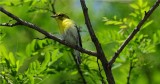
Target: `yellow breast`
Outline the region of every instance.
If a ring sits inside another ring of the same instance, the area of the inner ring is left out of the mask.
[[[71,19],[64,19],[62,22],[62,28],[63,32],[68,29],[74,27],[75,24],[74,23]]]

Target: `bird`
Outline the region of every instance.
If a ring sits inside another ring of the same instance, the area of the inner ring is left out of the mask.
[[[54,14],[50,17],[57,19],[56,20],[58,23],[61,36],[62,34],[62,39],[66,42],[70,44],[75,46],[82,47],[80,32],[79,28],[72,19],[68,18],[70,17],[63,13],[57,13],[59,14]],[[74,55],[74,60],[78,63],[76,64],[81,64],[81,60],[80,53],[78,50],[72,49],[72,55]]]

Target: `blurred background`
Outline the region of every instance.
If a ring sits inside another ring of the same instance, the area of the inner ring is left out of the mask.
[[[10,27],[0,26],[0,59],[2,60],[0,63],[0,72],[2,76],[9,76],[8,78],[18,84],[23,82],[35,84],[44,84],[47,80],[49,84],[55,83],[58,84],[84,84],[79,80],[79,76],[76,70],[76,67],[71,61],[72,57],[65,57],[68,53],[69,49],[66,47],[58,43],[48,39],[46,40],[37,40],[37,38],[42,39],[46,37],[38,32],[30,28],[23,26],[18,26]],[[119,56],[114,64],[112,69],[116,84],[160,84],[160,79],[159,81],[160,73],[160,64],[159,62],[160,58],[159,54],[160,48],[160,37],[159,22],[160,8],[158,7],[142,27],[140,31],[126,47]],[[88,8],[89,15],[92,25],[97,37],[101,44],[105,53],[107,59],[110,60],[115,52],[137,25],[144,16],[146,12],[150,9],[157,0],[85,0]],[[60,37],[59,32],[57,21],[49,16],[53,15],[50,10],[52,10],[51,3],[53,3],[53,0],[0,0],[0,6],[15,15],[24,20],[32,23],[37,25],[41,28],[58,37]],[[80,2],[79,0],[56,0],[55,7],[57,13],[63,13],[67,14],[70,18],[74,20],[77,25],[81,27],[81,33],[83,48],[95,51],[95,47],[91,40],[86,26],[84,20],[84,18]],[[102,67],[100,67],[102,71],[98,71],[97,61],[95,57],[84,54],[82,54],[82,59],[83,63],[81,67],[84,73],[85,78],[88,84],[101,84],[101,80],[102,78],[98,75],[101,73],[105,80],[105,75]],[[16,23],[13,19],[0,12],[0,23]],[[48,51],[42,50],[48,48],[49,45],[50,49],[53,55],[49,54],[49,58],[46,58]],[[0,80],[3,84],[7,83],[3,77]],[[44,69],[40,70],[40,67],[44,65]],[[43,57],[42,52],[46,54]],[[61,61],[57,60],[61,57]],[[51,56],[58,56],[55,58]],[[67,61],[67,65],[63,65],[66,63]],[[43,60],[38,60],[42,58]],[[49,61],[44,61],[47,59]],[[75,70],[71,70],[74,68]],[[23,78],[27,78],[23,80]],[[66,79],[64,78],[69,77]]]

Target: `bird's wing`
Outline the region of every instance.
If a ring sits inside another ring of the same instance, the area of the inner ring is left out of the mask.
[[[75,26],[78,34],[78,38],[80,47],[82,47],[82,41],[80,33],[80,26],[79,28],[76,24]]]
[[[73,26],[69,28],[65,28],[66,29],[64,33],[64,35],[63,35],[66,42],[67,42],[74,45],[77,45],[77,43],[79,43],[79,40],[78,40],[79,38],[78,38],[78,33],[77,33],[77,30],[76,27]],[[79,45],[79,44],[78,45]]]

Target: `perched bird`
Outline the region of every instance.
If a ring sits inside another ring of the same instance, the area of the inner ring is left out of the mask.
[[[79,29],[75,23],[74,22],[74,21],[69,18],[66,14],[60,13],[59,14],[55,14],[52,16],[51,17],[55,18],[58,23],[60,30],[60,32],[62,36],[63,40],[66,40],[64,41],[72,45],[79,46],[80,47],[81,46],[82,48],[80,33],[79,34]],[[79,65],[81,63],[80,54],[80,52],[76,50],[73,50],[72,56],[73,55],[74,55],[77,62]]]

